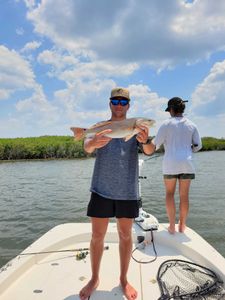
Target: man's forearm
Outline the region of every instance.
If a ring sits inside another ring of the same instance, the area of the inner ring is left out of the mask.
[[[155,146],[152,142],[152,141],[147,144],[142,144],[143,150],[145,154],[150,155],[155,152],[156,147]]]

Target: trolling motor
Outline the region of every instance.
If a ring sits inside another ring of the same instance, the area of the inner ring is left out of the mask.
[[[141,230],[148,231],[158,230],[159,224],[157,218],[143,210],[142,206],[141,189],[141,182],[140,184],[141,179],[146,179],[147,177],[139,175],[139,192],[140,196],[139,203],[139,215],[136,219],[135,217],[135,223],[143,229]],[[139,159],[139,174],[141,170],[141,169],[143,165],[144,161],[143,159]]]

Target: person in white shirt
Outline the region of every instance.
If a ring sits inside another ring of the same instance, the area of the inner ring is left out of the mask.
[[[185,101],[178,97],[173,97],[168,102],[168,106],[165,111],[169,112],[171,117],[162,124],[152,142],[152,153],[162,145],[164,146],[163,169],[164,182],[166,191],[166,208],[169,221],[169,225],[168,230],[171,234],[175,234],[176,213],[176,209],[174,197],[177,180],[179,183],[179,195],[180,199],[179,212],[179,221],[178,228],[179,232],[184,232],[186,225],[186,220],[188,215],[189,205],[189,192],[191,180],[195,178],[195,169],[193,163],[193,152],[199,151],[202,147],[201,139],[197,128],[195,124],[182,115],[185,109]]]

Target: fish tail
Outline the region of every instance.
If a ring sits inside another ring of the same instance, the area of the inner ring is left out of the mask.
[[[73,131],[75,140],[80,140],[84,138],[85,137],[85,133],[86,129],[84,128],[74,127],[69,128]]]

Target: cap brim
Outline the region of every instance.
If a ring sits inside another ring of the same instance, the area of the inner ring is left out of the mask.
[[[130,101],[130,99],[126,97],[122,96],[116,96],[108,98],[111,100],[115,99],[119,97],[123,98],[129,101]]]
[[[169,111],[169,107],[168,106],[165,110],[166,112]]]

